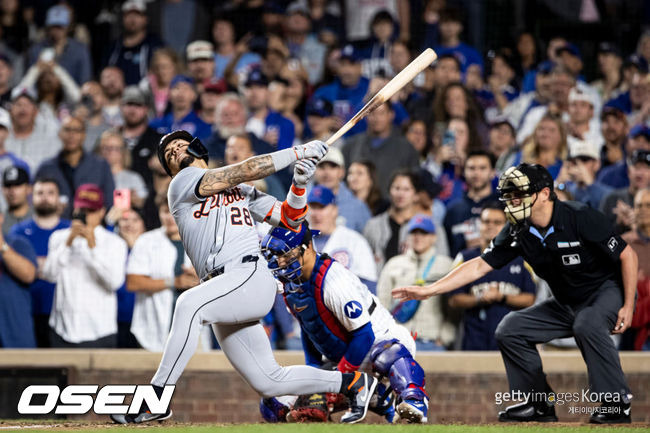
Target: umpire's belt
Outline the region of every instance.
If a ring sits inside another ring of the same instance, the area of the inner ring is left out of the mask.
[[[225,271],[225,265],[224,265],[210,271],[200,282],[205,282],[211,279],[224,273]],[[253,263],[259,261],[259,256],[255,255],[247,255],[241,258],[241,263]]]

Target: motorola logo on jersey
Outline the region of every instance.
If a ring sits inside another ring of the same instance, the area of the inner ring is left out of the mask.
[[[362,313],[363,309],[361,305],[358,301],[349,301],[349,302],[345,304],[344,309],[346,316],[352,319],[355,319],[359,317]]]

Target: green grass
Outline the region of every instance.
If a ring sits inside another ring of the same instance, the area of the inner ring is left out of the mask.
[[[577,433],[590,431],[605,432],[649,432],[648,426],[620,427],[579,425],[541,425],[537,424],[523,425],[507,425],[502,424],[488,425],[409,425],[405,424],[391,425],[340,425],[331,423],[327,424],[248,424],[232,425],[224,424],[184,425],[180,424],[172,425],[161,424],[146,426],[120,426],[100,423],[92,425],[80,423],[76,426],[74,422],[64,421],[64,423],[36,421],[32,424],[22,421],[18,424],[24,427],[31,425],[52,425],[48,428],[10,429],[5,431],[27,430],[31,432],[71,431],[77,433],[89,432],[96,433],[102,430],[131,429],[135,428],[139,430],[147,429],[152,430],[156,433],[213,433],[217,431],[221,433],[248,433],[252,432],[271,433],[384,433],[392,432],[399,433],[423,432],[430,433],[534,433],[538,432],[549,433]],[[11,422],[4,423],[0,422],[0,431],[4,430]]]

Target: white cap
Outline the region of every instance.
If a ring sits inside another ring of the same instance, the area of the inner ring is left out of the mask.
[[[569,159],[580,157],[586,157],[591,158],[596,160],[600,159],[600,155],[593,145],[589,142],[575,137],[568,137],[569,155]]]
[[[319,165],[325,162],[329,162],[336,165],[340,167],[345,167],[345,162],[344,157],[342,153],[337,147],[329,146],[329,150],[325,155],[318,163]]]
[[[146,11],[146,5],[144,1],[145,0],[127,0],[122,6],[122,13],[126,13],[130,11],[137,11],[141,13],[145,13]]]
[[[582,101],[586,102],[592,105],[592,107],[595,107],[594,97],[590,91],[581,86],[577,85],[570,90],[569,97],[569,103],[573,102]]]
[[[7,110],[0,108],[0,126],[4,127],[8,130],[12,129],[11,128],[11,121],[10,116]]]
[[[210,42],[202,40],[198,40],[192,42],[187,45],[186,49],[186,53],[187,61],[192,61],[202,59],[211,59],[214,57],[214,53],[213,44]]]

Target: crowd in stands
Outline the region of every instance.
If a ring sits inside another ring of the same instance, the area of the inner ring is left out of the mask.
[[[507,222],[496,192],[497,177],[508,167],[524,162],[542,164],[552,174],[560,200],[576,200],[604,212],[639,256],[638,298],[633,328],[618,341],[620,349],[650,351],[650,27],[639,26],[633,43],[608,38],[586,41],[555,35],[541,37],[539,31],[521,31],[500,47],[473,47],[465,38],[472,22],[462,2],[449,0],[285,0],[138,0],[93,2],[46,0],[8,0],[0,2],[0,224],[0,348],[68,347],[142,348],[161,352],[166,340],[176,297],[200,282],[185,253],[165,196],[170,179],[155,156],[160,136],[180,128],[201,139],[208,149],[212,168],[312,140],[325,140],[362,107],[370,97],[426,47],[435,48],[439,59],[335,143],[318,165],[309,194],[309,223],[319,232],[314,245],[352,270],[415,337],[418,350],[497,350],[493,331],[508,311],[524,308],[549,294],[546,285],[521,258],[448,296],[396,304],[389,294],[396,285],[429,284],[480,253]],[[299,330],[279,297],[264,322],[275,348],[300,349]],[[253,183],[260,190],[284,200],[293,173],[288,169]],[[576,25],[603,21],[607,12],[593,1],[584,1]],[[217,345],[207,326],[201,340],[205,350]],[[546,347],[576,347],[573,341],[556,341]],[[269,226],[259,225],[261,237]]]

